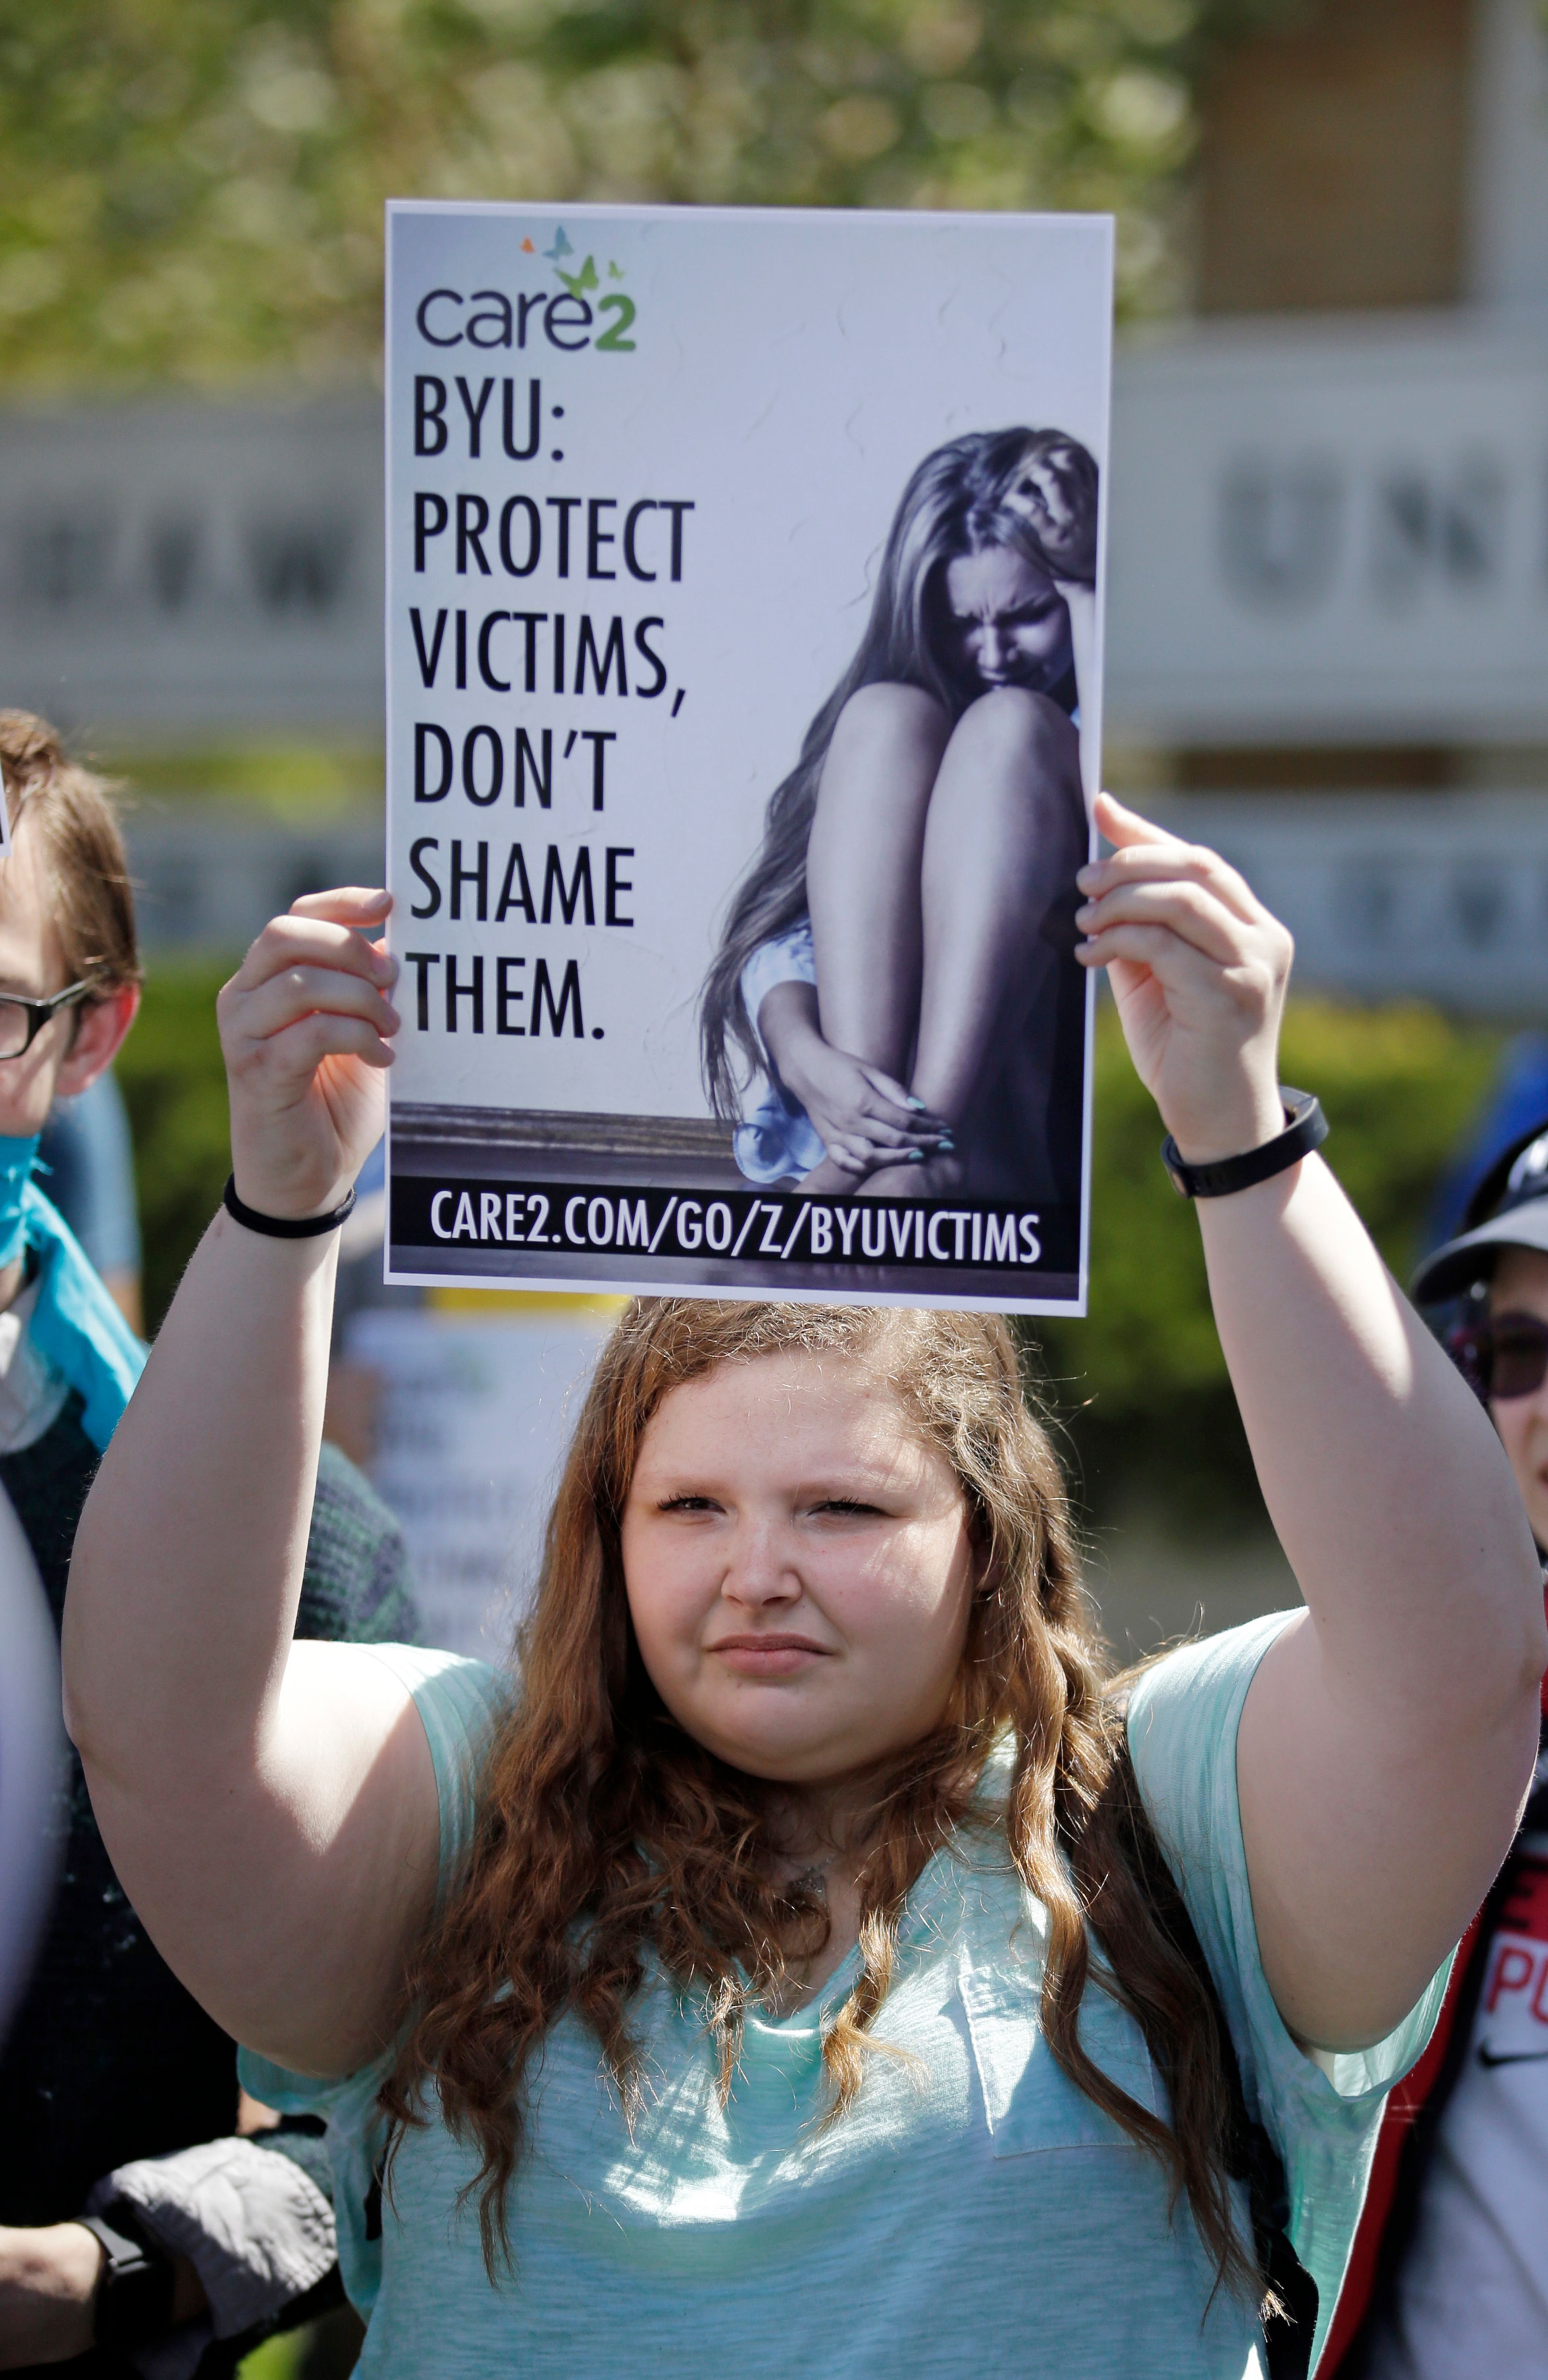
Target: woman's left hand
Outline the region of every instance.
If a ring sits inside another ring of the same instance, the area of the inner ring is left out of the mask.
[[[1184,1158],[1196,1164],[1244,1152],[1278,1135],[1285,1122],[1277,1078],[1278,1037],[1293,953],[1292,936],[1259,902],[1240,876],[1213,851],[1188,844],[1103,794],[1095,806],[1098,827],[1117,849],[1079,871],[1077,881],[1086,899],[1076,918],[1086,937],[1075,954],[1087,966],[1106,966],[1131,1057]]]

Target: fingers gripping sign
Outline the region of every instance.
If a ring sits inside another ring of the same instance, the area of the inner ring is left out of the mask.
[[[389,997],[399,968],[382,940],[372,939],[388,917],[392,898],[385,891],[345,888],[304,896],[263,929],[216,1003],[229,1088],[234,1172],[239,1197],[263,1213],[293,1220],[326,1212],[340,1202],[384,1127],[385,1074],[400,1018]]]
[[[1115,850],[1080,870],[1077,880],[1086,901],[1076,916],[1085,937],[1075,953],[1085,966],[1106,966],[1131,1057],[1185,1159],[1202,1162],[1247,1151],[1285,1129],[1277,1073],[1278,1038],[1293,951],[1292,937],[1259,902],[1240,876],[1214,853],[1183,843],[1103,793],[1096,799],[1096,824]]]

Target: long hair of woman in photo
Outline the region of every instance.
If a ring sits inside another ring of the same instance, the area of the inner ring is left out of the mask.
[[[1098,469],[1085,447],[1061,431],[1017,428],[962,435],[934,451],[914,470],[889,530],[867,628],[849,667],[810,723],[798,762],[769,800],[762,848],[733,899],[701,1000],[701,1064],[713,1111],[735,1125],[737,1162],[750,1179],[805,1179],[814,1188],[1078,1197],[1083,987],[1072,963],[1074,875],[1087,850],[1070,603],[1089,600],[1095,582]]]
[[[893,1983],[904,1901],[929,1859],[964,1830],[1003,1835],[1020,1879],[1049,1914],[1041,2019],[1051,2051],[1079,2089],[1161,2161],[1221,2274],[1239,2284],[1250,2272],[1232,2227],[1225,2164],[1227,2095],[1214,2010],[1164,1922],[1176,1900],[1118,1748],[1123,1723],[1103,1694],[1104,1661],[1080,1581],[1062,1477],[1049,1438],[1025,1403],[1014,1340],[1000,1317],[661,1300],[634,1304],[604,1348],[572,1444],[549,1525],[538,1598],[520,1642],[521,1705],[496,1742],[476,1798],[481,1815],[469,1877],[409,1974],[406,2003],[416,2011],[383,2099],[397,2128],[423,2126],[428,2104],[477,2149],[484,2252],[493,2275],[523,2143],[523,2095],[555,2022],[569,2009],[594,2033],[631,2122],[648,2102],[649,2082],[630,2010],[652,1957],[682,1991],[707,1991],[722,2103],[732,2095],[746,2014],[780,2003],[793,1973],[824,1945],[830,1926],[821,1889],[788,1879],[769,1819],[780,1796],[714,1756],[672,1718],[643,1670],[629,1617],[618,1527],[645,1430],[669,1393],[716,1368],[792,1352],[879,1366],[915,1428],[952,1464],[987,1558],[949,1706],[936,1731],[896,1759],[871,1790],[876,1829],[862,1869],[859,1972],[822,2045],[835,2122],[861,2088],[870,2028]],[[1169,2086],[1173,2118],[1165,2124],[1109,2080],[1082,2047],[1077,2022],[1091,1970],[1088,1922]],[[979,1798],[986,1760],[1007,1731],[1015,1752],[1005,1800]]]

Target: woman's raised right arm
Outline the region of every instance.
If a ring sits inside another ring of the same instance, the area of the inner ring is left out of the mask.
[[[370,1651],[350,1645],[292,1644],[321,1435],[337,1235],[283,1240],[250,1231],[221,1210],[194,1257],[91,1490],[76,1539],[63,1632],[67,1711],[104,1840],[123,1886],[164,1957],[221,2025],[277,2061],[322,2074],[348,2071],[385,2044],[406,1948],[433,1897],[439,1836],[436,1789],[424,1734],[407,1692]],[[371,936],[386,918],[386,894],[347,892],[309,896],[267,928],[220,999],[238,1194],[257,1211],[288,1219],[326,1213],[340,1202],[382,1127],[383,1081],[398,1020],[387,999],[395,965]]]

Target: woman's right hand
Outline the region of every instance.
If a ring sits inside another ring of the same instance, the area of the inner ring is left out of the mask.
[[[303,896],[263,929],[216,1003],[228,1081],[234,1174],[239,1197],[262,1213],[293,1219],[327,1212],[340,1203],[384,1126],[384,1071],[392,1062],[391,1040],[401,1022],[387,995],[399,971],[383,941],[370,939],[389,915],[392,896],[384,891],[347,888]]]

